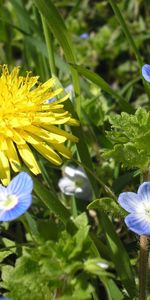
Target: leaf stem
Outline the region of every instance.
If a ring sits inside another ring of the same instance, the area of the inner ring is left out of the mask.
[[[143,235],[141,235],[140,238],[140,253],[139,270],[139,300],[146,300],[147,281],[147,277],[148,261],[148,237]]]

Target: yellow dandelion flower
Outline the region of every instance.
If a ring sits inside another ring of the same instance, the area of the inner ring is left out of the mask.
[[[51,78],[43,84],[38,83],[39,76],[31,76],[29,71],[25,77],[19,75],[20,67],[15,67],[10,74],[7,65],[3,65],[0,80],[0,178],[5,186],[10,182],[10,166],[16,172],[18,172],[22,160],[34,174],[39,174],[40,170],[32,151],[31,146],[37,150],[42,155],[51,162],[56,165],[60,165],[62,161],[60,154],[66,158],[71,158],[71,152],[64,144],[67,139],[76,143],[78,139],[70,133],[58,127],[59,124],[74,125],[78,125],[78,121],[72,118],[71,114],[67,110],[65,112],[63,102],[68,99],[68,95],[58,100],[47,103],[48,100],[60,94],[63,90],[62,88],[55,88],[56,80],[55,78]]]

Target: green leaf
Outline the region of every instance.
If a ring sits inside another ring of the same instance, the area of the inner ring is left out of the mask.
[[[37,226],[37,224],[33,217],[32,217],[30,213],[26,212],[25,215],[25,217],[27,221],[31,234],[36,238],[40,237],[39,236],[39,232]]]
[[[80,158],[80,159],[82,163],[82,167],[86,169],[85,170],[87,174],[94,192],[97,193],[98,191],[98,187],[97,182],[94,176],[94,170],[93,165],[89,152],[86,142],[86,137],[85,139],[84,133],[82,129],[82,127],[81,125],[77,127],[72,127],[71,129],[74,135],[78,137],[79,140],[77,144],[76,145]],[[74,110],[72,102],[68,100],[64,104],[65,108],[72,114],[72,116],[76,118],[77,116]]]
[[[100,88],[106,92],[114,98],[117,102],[122,110],[127,112],[129,113],[133,113],[134,111],[133,107],[127,102],[126,102],[122,96],[121,96],[109,86],[109,84],[99,75],[79,65],[71,64],[73,68],[77,70],[79,73],[80,74],[84,76],[89,80],[96,84],[96,85],[100,86]]]
[[[126,186],[133,183],[134,182],[136,177],[139,176],[140,176],[140,170],[135,170],[137,171],[131,171],[124,173],[126,174],[121,174],[119,177],[114,180],[113,185],[113,189],[116,194],[120,193],[124,188]]]
[[[70,219],[70,215],[69,211],[65,207],[52,192],[45,187],[34,177],[31,178],[33,178],[34,186],[34,190],[37,195],[41,200],[50,210],[51,211],[57,215],[58,215],[61,220],[66,224],[69,220]]]
[[[88,273],[89,273],[100,276],[104,277],[106,276],[110,277],[114,277],[114,275],[113,274],[106,271],[106,270],[109,266],[108,262],[97,258],[90,258],[84,261],[84,270]]]
[[[78,299],[83,300],[91,300],[91,295],[94,290],[94,289],[91,284],[88,280],[86,276],[83,274],[82,274],[76,278],[74,278],[71,282],[72,289],[69,289],[64,296],[60,297],[59,300],[71,300],[69,299],[76,300]]]
[[[30,256],[25,255],[18,259],[14,268],[10,266],[6,266],[2,267],[2,278],[4,282],[3,285],[6,289],[10,291],[7,295],[10,299],[21,300],[19,299],[26,300],[30,299],[32,293],[32,300],[47,300],[50,298],[51,294],[47,286],[47,276],[40,271],[40,268],[36,260]],[[22,280],[23,277],[23,282]]]
[[[54,221],[56,220],[51,219],[49,220],[37,220],[37,224],[38,230],[39,231],[41,240],[52,240],[57,241],[58,239],[58,237],[60,233],[64,227],[62,223],[59,222],[58,224]]]
[[[139,65],[140,70],[140,74],[141,74],[141,70],[143,63],[142,57],[141,56],[132,36],[132,35],[129,30],[124,17],[123,16],[120,10],[118,5],[117,5],[115,0],[109,0],[109,2],[118,20],[125,35],[130,47],[131,47],[134,53],[136,58]],[[143,77],[142,75],[142,77],[143,83],[146,91],[149,97],[150,97],[150,94],[148,86]]]
[[[126,212],[120,207],[118,203],[114,201],[114,199],[106,197],[98,199],[97,199],[93,201],[89,204],[87,208],[90,209],[99,209],[99,210],[104,212],[107,213],[113,214],[113,216],[122,216],[122,217],[126,216]]]
[[[131,46],[134,53],[136,57],[140,67],[142,66],[142,60],[135,43],[133,38],[124,19],[118,6],[114,0],[109,0],[109,4],[110,3],[115,14],[118,20],[125,35],[128,41],[130,46]]]
[[[136,288],[135,281],[130,262],[129,257],[122,243],[119,239],[113,227],[112,221],[111,223],[108,217],[107,219],[104,214],[101,214],[101,220],[103,227],[104,231],[103,231],[106,237],[111,256],[116,268],[116,270],[120,278],[130,297],[130,300],[134,298],[136,294]]]
[[[13,253],[14,253],[14,251],[8,250],[3,250],[5,251],[0,251],[0,263],[7,257]]]
[[[12,4],[14,7],[18,18],[21,26],[20,29],[20,31],[25,32],[23,33],[30,35],[34,30],[34,32],[38,32],[38,28],[35,23],[30,17],[28,11],[25,9],[23,4],[22,1],[13,0],[13,2]]]
[[[53,34],[59,42],[64,51],[65,56],[68,63],[75,63],[76,61],[74,53],[73,45],[71,40],[69,31],[67,29],[64,21],[51,0],[33,0],[38,9],[45,19],[49,27]],[[77,71],[72,68],[71,69],[71,70],[73,81],[76,97],[77,107],[77,111],[80,116],[80,88],[78,75]]]
[[[138,108],[134,115],[130,115],[124,112],[119,115],[115,115],[111,117],[112,130],[107,133],[107,137],[112,144],[112,149],[106,150],[104,152],[104,157],[113,157],[117,161],[122,162],[126,166],[132,168],[138,167],[143,170],[149,165],[150,161],[150,142],[149,144],[150,132],[149,126],[150,118],[150,112],[148,112],[143,108]]]
[[[91,290],[93,290],[92,285],[89,286],[89,275],[84,269],[84,265],[83,261],[88,259],[90,252],[89,242],[87,236],[89,227],[86,223],[85,216],[83,216],[84,220],[83,224],[79,219],[80,227],[76,233],[72,236],[65,231],[61,232],[57,241],[38,241],[35,246],[29,247],[23,247],[23,252],[21,257],[16,260],[15,266],[10,268],[6,266],[2,269],[3,286],[9,291],[8,296],[12,299],[20,300],[19,299],[25,300],[29,299],[32,293],[32,300],[47,300],[52,299],[53,292],[54,294],[57,288],[60,290],[60,294],[64,299],[72,295],[73,299],[90,299]]]
[[[118,287],[115,282],[111,279],[104,279],[103,281],[104,287],[105,285],[106,290],[109,300],[122,300],[124,299],[124,295],[121,293]]]

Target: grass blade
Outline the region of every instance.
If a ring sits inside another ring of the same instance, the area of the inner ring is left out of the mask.
[[[33,0],[33,1],[38,9],[45,19],[49,27],[53,34],[59,42],[64,51],[65,56],[68,63],[74,63],[76,62],[74,53],[73,46],[70,36],[70,35],[63,20],[61,16],[52,2],[53,1],[47,0]],[[71,70],[74,88],[76,96],[76,109],[79,116],[80,116],[80,88],[78,74],[76,70],[71,67]]]
[[[121,96],[109,86],[109,84],[99,75],[79,65],[72,64],[72,67],[76,69],[79,73],[80,74],[84,76],[89,80],[96,84],[96,85],[100,86],[102,90],[103,90],[113,97],[118,103],[123,111],[125,111],[129,113],[134,113],[134,110],[130,104],[124,100],[125,99]]]
[[[124,18],[123,17],[121,12],[115,0],[109,0],[109,2],[118,20],[125,35],[128,42],[132,49],[134,53],[136,58],[139,65],[140,71],[143,64],[143,61],[138,50],[130,32]],[[143,77],[142,77],[144,88],[145,86],[145,91],[146,91],[150,99],[150,92],[148,86]],[[140,73],[141,75],[141,70]]]
[[[37,195],[46,206],[61,219],[63,223],[67,224],[70,218],[70,214],[68,210],[65,207],[58,199],[58,198],[45,187],[34,177],[32,177],[34,184],[34,190]]]
[[[112,221],[111,223],[108,217],[107,219],[104,214],[101,214],[101,220],[103,227],[105,236],[106,236],[107,241],[111,256],[116,268],[116,270],[126,289],[129,294],[130,298],[130,299],[134,299],[136,293],[136,289],[135,282],[130,262],[129,257],[122,243],[119,239],[113,227]]]
[[[135,55],[140,67],[142,66],[142,60],[140,55],[133,38],[132,37],[124,19],[119,8],[116,3],[117,2],[113,0],[109,0],[109,2],[118,20],[125,35],[127,39],[129,44],[132,48],[133,51]]]

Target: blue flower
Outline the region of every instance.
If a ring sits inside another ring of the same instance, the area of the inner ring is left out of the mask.
[[[140,235],[150,235],[150,182],[143,182],[145,183],[141,184],[138,190],[137,194],[132,192],[125,192],[120,194],[118,199],[119,203],[126,211],[130,213],[126,218],[125,216],[125,222],[129,229],[136,233]]]
[[[150,65],[149,64],[145,64],[142,68],[142,74],[144,78],[146,81],[150,82]]]
[[[7,187],[2,187],[4,186],[0,185],[0,221],[10,221],[15,219],[21,215],[24,214],[31,204],[32,200],[32,196],[31,194],[33,187],[33,183],[31,178],[26,172],[22,172],[14,178],[12,180],[10,183]]]
[[[79,36],[81,37],[79,38],[84,40],[89,38],[89,35],[86,31],[85,33],[83,33]]]
[[[0,297],[0,300],[11,300],[9,299],[4,297]]]

